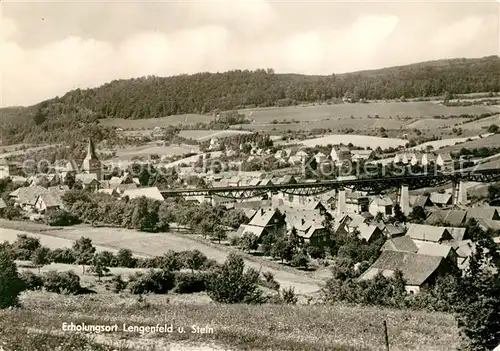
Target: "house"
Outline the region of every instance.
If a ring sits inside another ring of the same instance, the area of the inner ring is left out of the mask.
[[[436,156],[433,154],[428,153],[424,153],[421,158],[421,165],[424,166],[428,166],[436,163]]]
[[[374,152],[375,151],[369,150],[353,150],[352,152],[351,150],[352,158],[351,156],[352,161],[368,160],[369,158],[373,156]]]
[[[351,192],[346,194],[345,203],[345,210],[347,213],[360,214],[364,212],[369,212],[369,198],[361,193],[355,192]]]
[[[446,227],[441,227],[433,226],[418,224],[410,223],[406,235],[406,236],[410,237],[415,243],[417,246],[421,246],[422,243],[427,242],[441,243],[453,240],[453,237],[449,231]]]
[[[452,204],[452,200],[453,198],[452,194],[448,193],[433,192],[432,194],[431,192],[429,199],[432,203],[438,207],[442,207],[449,206]]]
[[[375,216],[379,213],[381,213],[385,216],[391,216],[393,213],[393,201],[388,197],[375,197],[371,202],[369,206],[369,213]]]
[[[106,188],[108,189],[98,189],[97,192],[100,193],[109,195],[114,197],[118,197],[121,195],[115,190],[117,189],[112,189]]]
[[[423,208],[428,207],[433,205],[431,201],[430,200],[429,196],[423,195],[418,195],[420,196],[413,197],[409,200],[413,200],[412,203],[412,207],[416,207],[418,206]]]
[[[27,187],[17,188],[15,191],[9,194],[9,198],[13,199],[16,206],[20,208],[25,211],[30,211],[34,210],[35,203],[39,195],[43,194],[48,192],[48,189],[40,186],[31,186]]]
[[[327,157],[324,153],[320,152],[319,152],[314,155],[314,158],[317,164],[324,163],[322,162],[326,161]]]
[[[440,153],[439,155],[438,153],[436,160],[436,164],[445,170],[452,170],[453,168],[453,160],[450,154],[448,153]]]
[[[98,175],[95,173],[79,173],[81,174],[76,174],[75,178],[75,182],[80,183],[84,189],[92,189],[96,190],[100,188],[100,183],[98,180]]]
[[[462,210],[436,210],[429,214],[429,215],[425,221],[425,224],[433,225],[446,224],[455,227],[459,226],[465,223],[466,216],[467,212]]]
[[[0,179],[1,179],[14,176],[21,174],[20,173],[21,168],[17,165],[14,163],[9,161],[4,158],[0,158]]]
[[[138,187],[136,183],[132,182],[133,183],[129,183],[119,184],[115,189],[119,194],[123,194],[126,190],[133,189],[137,189]]]
[[[395,237],[387,240],[381,248],[381,251],[389,250],[390,251],[397,251],[413,253],[417,253],[419,249],[411,238],[407,236],[398,236],[400,237]]]
[[[467,228],[459,227],[446,227],[449,232],[452,236],[454,241],[461,241],[467,239],[468,239],[467,232]]]
[[[401,154],[396,154],[393,160],[393,163],[396,164],[401,164],[399,163],[407,164],[409,163],[412,157],[411,155],[404,153],[399,153]]]
[[[417,293],[434,285],[438,277],[444,276],[455,272],[454,266],[442,257],[424,255],[408,252],[384,250],[379,257],[358,279],[361,281],[374,279],[379,273],[387,277],[393,276],[396,271],[401,271],[405,282],[405,291],[412,293]]]
[[[467,268],[469,263],[470,258],[475,251],[475,243],[470,240],[463,240],[461,241],[457,241],[452,244],[457,256],[457,265],[459,269],[463,270]]]
[[[358,232],[358,236],[360,239],[364,239],[366,242],[370,243],[378,240],[385,236],[379,226],[371,224],[369,225],[365,223],[361,223],[356,229]]]
[[[467,220],[471,219],[475,219],[476,221],[480,219],[492,220],[496,221],[500,219],[499,213],[495,207],[473,207],[468,210],[466,216]]]
[[[130,199],[138,198],[143,197],[147,197],[145,198],[161,201],[165,200],[164,199],[161,193],[158,189],[157,187],[143,187],[145,188],[129,189],[125,190],[122,195],[122,197],[126,197],[126,196]]]
[[[267,208],[260,208],[254,215],[249,223],[249,224],[240,226],[237,232],[238,235],[241,236],[248,232],[258,237],[260,242],[265,235],[277,236],[276,237],[285,235],[286,227],[284,217],[279,210],[269,207]]]
[[[222,197],[218,195],[213,195],[212,198],[212,203],[211,201],[212,206],[223,206],[227,208],[233,208],[236,201],[235,199],[224,197]]]
[[[428,242],[422,244],[419,248],[417,253],[420,255],[424,255],[437,257],[441,257],[447,260],[456,267],[458,263],[457,258],[458,258],[454,248],[450,245],[441,244]]]
[[[339,164],[347,161],[351,161],[351,152],[349,148],[345,146],[333,146],[333,147],[330,153],[330,157],[333,162],[337,164]]]
[[[403,236],[406,232],[406,228],[403,224],[399,223],[395,223],[393,224],[387,224],[383,230],[384,235],[389,238],[393,238]]]
[[[63,202],[61,197],[61,193],[54,191],[48,191],[38,196],[35,202],[34,207],[35,211],[42,214],[50,211],[57,210],[63,207]]]
[[[330,240],[329,233],[323,225],[319,223],[315,222],[309,222],[306,229],[302,232],[298,232],[297,235],[306,243],[310,245],[318,247],[322,247],[329,246]]]

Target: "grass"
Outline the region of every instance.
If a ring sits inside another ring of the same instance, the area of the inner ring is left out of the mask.
[[[100,120],[100,124],[106,126],[110,126],[114,127],[138,129],[142,128],[151,129],[155,127],[165,127],[171,125],[180,123],[187,124],[195,124],[200,122],[207,123],[213,118],[210,116],[195,114],[184,114],[182,115],[175,115],[158,118],[144,119],[134,119],[108,118]]]
[[[485,147],[500,147],[500,134],[496,134],[487,137],[479,138],[454,145],[443,148],[442,150],[446,152],[458,152],[461,148],[471,149]]]
[[[40,238],[42,244],[52,248],[63,247],[70,247],[74,241],[83,236],[90,238],[98,251],[105,250],[115,252],[121,248],[129,249],[137,256],[149,257],[162,255],[170,249],[177,251],[191,250],[198,249],[208,257],[221,263],[225,261],[230,250],[197,240],[188,234],[168,233],[161,233],[153,234],[118,228],[98,228],[79,226],[52,230],[47,225],[44,229],[37,227],[37,232],[31,235]],[[267,263],[265,260],[245,259],[245,265],[250,268],[271,272],[283,288],[292,286],[299,295],[316,295],[323,285],[324,281],[307,275],[289,267],[280,267],[274,262]],[[18,231],[13,228],[18,224],[22,227],[22,222],[16,222],[0,221],[0,228],[6,223],[12,229],[0,229],[0,242],[6,240],[12,241],[16,239]]]
[[[212,138],[213,137],[222,138],[242,134],[247,134],[252,133],[248,131],[230,130],[184,130],[179,132],[179,136],[188,139],[193,139],[199,141],[204,141]]]
[[[329,135],[322,137],[311,139],[306,140],[301,143],[309,147],[313,147],[317,145],[339,144],[342,143],[346,145],[351,143],[357,146],[364,147],[371,147],[373,150],[380,146],[383,149],[391,147],[397,147],[403,145],[403,146],[408,142],[407,140],[391,138],[385,138],[372,136],[356,135],[345,134],[343,135]]]
[[[199,148],[194,145],[185,145],[183,144],[179,145],[159,146],[154,142],[147,145],[138,147],[133,146],[122,149],[117,150],[115,159],[123,159],[128,160],[134,156],[148,156],[154,154],[161,156],[166,155],[166,156],[181,155],[189,153],[199,153]]]
[[[138,302],[136,298],[126,295],[105,294],[81,296],[66,296],[40,292],[27,292],[22,297],[23,308],[0,312],[0,328],[26,334],[26,330],[35,330],[45,335],[60,333],[63,322],[94,324],[143,325],[172,324],[176,327],[182,326],[188,331],[193,324],[213,328],[213,334],[172,333],[166,334],[151,334],[144,337],[133,333],[120,332],[99,335],[95,340],[111,342],[133,349],[139,345],[191,345],[193,350],[227,349],[238,350],[384,350],[382,321],[387,320],[391,350],[454,350],[457,345],[457,330],[453,316],[445,314],[338,305],[334,306],[319,305],[309,306],[267,305],[260,306],[246,305],[188,304],[149,297],[145,298],[146,302]],[[17,338],[11,333],[2,333],[3,342]],[[71,333],[64,333],[64,337],[70,337]],[[167,349],[159,347],[150,350]]]

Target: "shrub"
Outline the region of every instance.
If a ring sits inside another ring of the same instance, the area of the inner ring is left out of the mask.
[[[282,289],[282,297],[284,302],[288,304],[296,304],[298,300],[295,294],[294,288],[292,287],[288,287],[290,288],[286,288]]]
[[[206,262],[207,260],[207,256],[206,256],[198,250],[192,250],[194,251],[189,251],[187,252],[187,256],[184,262],[184,266],[191,269],[192,271],[201,269]]]
[[[43,277],[32,272],[27,270],[28,271],[24,271],[20,274],[20,278],[24,281],[25,286],[27,290],[40,290],[43,286],[44,280],[43,282]]]
[[[148,293],[165,294],[174,287],[175,283],[175,278],[173,273],[169,271],[165,270],[158,271],[150,270],[147,274],[137,273],[133,276],[132,275],[128,285],[131,293],[134,294],[143,294]]]
[[[78,294],[82,289],[79,276],[72,271],[60,272],[54,271],[50,271],[44,275],[43,280],[43,284],[46,291],[58,293],[71,294]]]
[[[73,264],[76,262],[76,258],[73,250],[68,248],[63,248],[65,249],[57,248],[59,249],[52,250],[50,254],[50,259],[51,261],[56,263]]]
[[[229,242],[231,246],[239,246],[239,244],[240,238],[236,235],[229,235]]]
[[[127,288],[127,282],[123,280],[121,275],[116,275],[111,279],[111,283],[113,287],[114,292],[119,293]]]
[[[307,252],[310,257],[314,259],[323,259],[325,256],[325,251],[322,249],[315,246],[310,246],[307,248]]]
[[[117,267],[121,267],[132,268],[136,267],[136,263],[137,263],[133,255],[131,250],[121,248],[118,252],[115,259]]]
[[[264,272],[263,274],[264,280],[265,281],[261,282],[261,285],[273,290],[279,291],[280,287],[280,284],[275,280],[274,275],[270,272]]]
[[[309,261],[308,257],[304,254],[303,253],[299,253],[295,255],[294,255],[292,259],[291,264],[296,267],[298,267],[307,268],[308,266]]]
[[[19,234],[16,241],[15,241],[13,246],[15,251],[16,258],[20,260],[30,260],[34,252],[41,246],[40,242],[38,238],[30,237],[24,234]]]
[[[63,210],[58,210],[60,211],[55,211],[50,213],[46,220],[48,225],[53,226],[71,226],[80,223],[79,219],[68,212]]]
[[[206,286],[205,282],[207,278],[207,273],[198,273],[176,272],[175,277],[176,286],[175,287],[174,292],[183,294],[184,293],[190,293],[201,292],[206,290]]]
[[[0,250],[0,309],[6,308],[18,305],[19,302],[18,299],[19,294],[25,289],[25,285],[23,281],[19,276],[16,265],[7,251]]]
[[[262,291],[258,288],[259,274],[255,269],[249,269],[244,273],[244,260],[239,256],[231,253],[222,267],[207,278],[207,288],[209,296],[216,302],[229,303],[259,303],[263,302]]]

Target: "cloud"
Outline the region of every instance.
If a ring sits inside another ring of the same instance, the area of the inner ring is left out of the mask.
[[[152,75],[164,76],[205,71],[224,71],[232,69],[274,68],[276,72],[290,72],[310,74],[328,74],[387,66],[448,57],[475,57],[498,53],[498,17],[488,12],[472,14],[453,13],[453,20],[443,21],[446,7],[429,17],[417,17],[410,5],[399,5],[398,9],[387,6],[365,10],[348,11],[350,4],[342,4],[343,13],[328,13],[326,4],[318,7],[317,20],[303,18],[299,6],[265,2],[240,0],[233,2],[206,1],[181,3],[169,8],[167,26],[162,26],[161,4],[154,4],[156,11],[145,17],[140,13],[141,5],[128,8],[118,23],[113,16],[112,22],[97,22],[92,31],[82,32],[82,28],[87,28],[91,10],[86,12],[84,24],[73,26],[72,21],[64,21],[64,30],[56,31],[62,10],[55,5],[54,12],[43,14],[46,20],[36,24],[20,17],[23,13],[19,7],[15,17],[1,17],[2,30],[0,35],[1,105],[31,104],[62,94],[71,89],[93,87],[115,79]],[[38,29],[37,42],[27,41],[28,34]],[[423,4],[420,11],[424,10],[433,4]],[[111,5],[105,4],[106,11],[111,11]],[[315,13],[308,7],[308,15]],[[150,26],[145,19],[150,19]]]

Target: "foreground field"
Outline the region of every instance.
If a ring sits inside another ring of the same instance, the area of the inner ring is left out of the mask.
[[[228,250],[216,245],[211,245],[200,240],[193,239],[190,235],[169,233],[149,234],[126,229],[108,228],[75,227],[60,229],[52,229],[48,227],[40,233],[32,235],[41,238],[42,244],[47,243],[53,248],[58,245],[65,247],[71,246],[72,242],[82,236],[89,237],[95,246],[102,250],[115,251],[121,248],[129,249],[138,256],[157,256],[162,255],[170,249],[177,251],[191,250],[198,249],[209,258],[214,259],[221,263],[225,261],[230,250]],[[322,288],[323,280],[314,278],[292,269],[278,269],[276,264],[268,264],[265,260],[257,261],[246,259],[245,265],[254,269],[272,272],[282,287],[292,286],[299,295],[314,295]],[[4,240],[14,241],[16,237],[16,231],[12,229],[4,229],[3,227],[15,224],[17,222],[0,221],[0,242]]]
[[[3,332],[0,337],[6,347],[13,346],[13,340],[29,343],[35,333],[49,337],[56,334],[67,336],[73,332],[62,332],[62,323],[119,325],[118,332],[89,336],[94,343],[112,344],[115,350],[254,350],[385,350],[382,321],[387,319],[390,350],[454,350],[457,346],[458,334],[453,316],[445,314],[394,310],[378,308],[339,306],[240,305],[196,304],[169,301],[167,297],[145,297],[145,302],[138,301],[136,297],[117,295],[66,296],[39,292],[27,292],[22,296],[22,309],[0,311],[0,328]],[[185,328],[186,333],[145,334],[123,332],[123,323],[140,326],[166,324]],[[193,325],[212,328],[212,333],[189,333]]]

